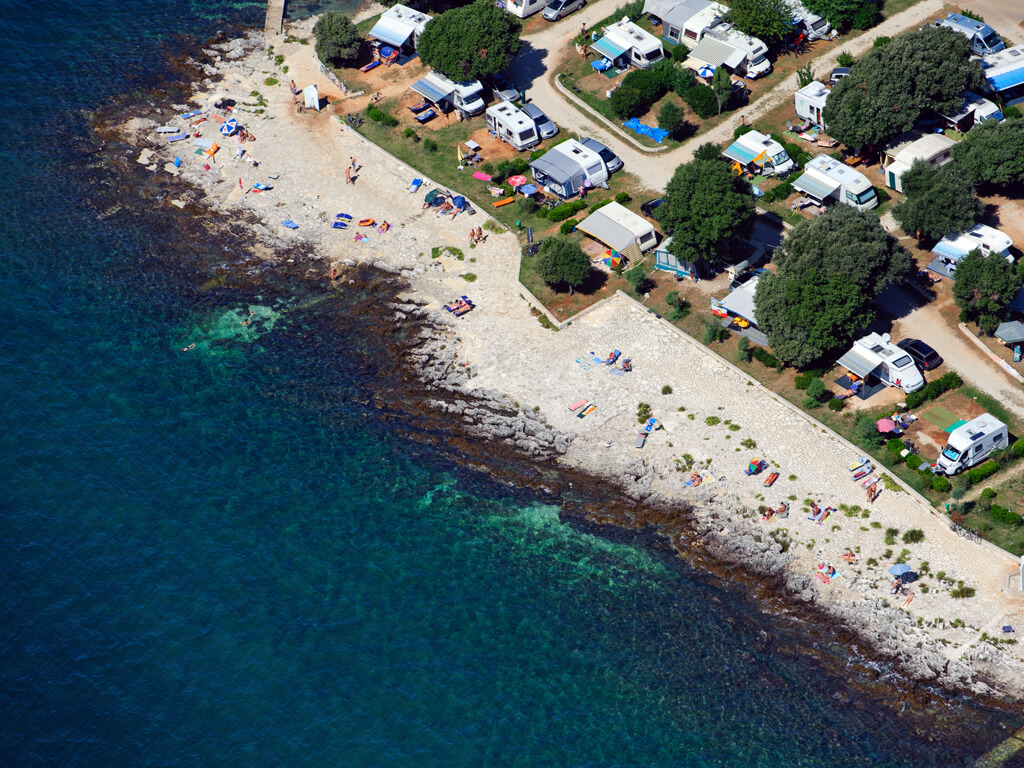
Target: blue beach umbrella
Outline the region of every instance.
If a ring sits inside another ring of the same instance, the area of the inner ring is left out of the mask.
[[[697,73],[699,77],[706,79],[710,78],[714,75],[715,68],[709,65],[705,65],[699,68]]]
[[[911,567],[907,564],[903,563],[899,563],[892,566],[888,569],[889,573],[895,576],[899,577],[911,571]]]

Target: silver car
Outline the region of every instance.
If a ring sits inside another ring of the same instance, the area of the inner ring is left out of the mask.
[[[560,131],[557,127],[546,115],[540,108],[533,104],[527,104],[521,107],[521,111],[527,115],[533,120],[539,135],[542,140],[554,137]]]
[[[604,161],[607,166],[609,175],[615,172],[623,167],[623,161],[609,148],[605,145],[592,138],[583,138],[580,143],[586,148],[598,154]]]
[[[556,21],[585,6],[585,0],[552,0],[545,8],[541,16],[548,21]]]

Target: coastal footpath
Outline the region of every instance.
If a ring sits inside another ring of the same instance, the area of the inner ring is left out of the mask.
[[[451,415],[454,430],[488,439],[499,438],[528,455],[606,479],[636,503],[636,520],[606,519],[595,512],[595,522],[640,526],[644,508],[685,521],[694,535],[670,541],[683,554],[697,550],[783,585],[788,596],[837,618],[909,676],[961,690],[1016,699],[1024,692],[1024,648],[1005,641],[1000,628],[1014,624],[1024,631],[1024,599],[1016,584],[1017,563],[1004,552],[955,536],[944,517],[907,490],[885,489],[871,505],[846,468],[859,456],[854,448],[631,298],[618,294],[556,333],[542,325],[518,283],[519,241],[492,221],[485,242],[470,246],[469,230],[490,221],[484,212],[445,217],[421,206],[431,180],[412,193],[408,187],[419,174],[344,127],[330,109],[297,111],[286,81],[324,83],[310,48],[272,43],[288,57],[289,75],[275,88],[264,84],[273,67],[262,32],[205,50],[192,101],[174,107],[176,115],[197,110],[209,119],[197,129],[224,148],[212,156],[195,154],[191,139],[169,144],[159,125],[184,126],[182,118],[153,112],[126,119],[121,136],[138,148],[137,163],[154,173],[169,174],[182,183],[170,205],[206,207],[250,226],[254,253],[270,268],[311,252],[306,274],[329,290],[345,290],[348,269],[374,266],[408,285],[383,313],[423,323],[422,344],[408,361],[439,394],[437,407]],[[235,101],[233,115],[256,137],[235,160],[240,144],[219,136],[216,103]],[[905,595],[891,595],[888,568],[902,557],[921,577]],[[763,458],[780,477],[770,488],[743,472],[753,458]],[[617,349],[632,360],[633,372],[621,375],[593,361]],[[638,407],[646,403],[659,426],[638,448]],[[476,307],[460,318],[445,311],[444,305],[466,294]],[[838,510],[819,524],[806,518],[809,501]],[[762,520],[761,507],[790,504],[789,518]],[[582,420],[567,408],[582,398],[597,407]],[[262,115],[247,105],[256,90],[267,98]],[[354,217],[350,229],[331,227],[338,212]],[[905,544],[900,535],[911,529],[923,531],[923,541]],[[368,217],[391,225],[387,231],[356,225]],[[352,158],[357,166],[351,184],[345,177]],[[702,477],[700,487],[687,486],[695,471]],[[837,569],[829,579],[819,565]]]

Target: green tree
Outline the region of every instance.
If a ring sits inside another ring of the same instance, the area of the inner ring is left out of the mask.
[[[792,11],[787,0],[731,0],[728,17],[735,27],[746,34],[760,39],[769,44],[779,42],[792,31]]]
[[[975,196],[973,184],[967,174],[954,162],[936,169],[924,160],[917,160],[903,175],[901,180],[906,199],[892,210],[893,216],[906,233],[916,235],[920,238],[938,239],[950,234],[966,231],[972,227],[983,212],[984,206]]]
[[[1008,316],[1006,306],[1018,293],[1024,280],[1018,270],[999,255],[984,256],[976,249],[965,256],[957,263],[953,288],[954,299],[961,310],[960,318],[962,322],[976,321],[980,328],[990,333]]]
[[[717,109],[719,114],[726,108],[730,99],[732,92],[732,81],[731,76],[727,69],[723,66],[718,66],[712,75],[711,88],[714,93],[717,100]]]
[[[340,11],[326,11],[318,19],[313,29],[315,40],[315,50],[320,60],[325,63],[339,65],[355,60],[358,56],[362,40],[361,35],[349,17]]]
[[[717,113],[719,104],[718,97],[713,89],[705,85],[697,83],[687,89],[683,97],[686,102],[697,115],[704,119],[710,118]]]
[[[797,226],[776,252],[773,261],[779,267],[776,273],[763,275],[758,283],[755,302],[759,328],[766,333],[775,354],[783,360],[799,367],[804,367],[847,346],[855,335],[874,319],[874,297],[887,285],[901,280],[913,267],[913,259],[881,226],[876,216],[839,204],[822,216]]]
[[[814,79],[814,73],[812,65],[809,61],[808,63],[797,70],[798,86],[802,88],[810,84]]]
[[[902,35],[883,47],[875,49],[854,63],[849,77],[844,78],[833,87],[823,113],[831,135],[842,143],[856,147],[879,144],[890,138],[910,130],[924,110],[930,108],[942,114],[950,114],[961,104],[961,92],[978,88],[983,80],[980,65],[969,60],[970,48],[966,37],[946,28],[931,27],[919,32]]]
[[[678,139],[683,133],[686,125],[685,120],[685,112],[684,108],[669,100],[666,100],[659,111],[658,116],[658,127],[669,132],[670,137]]]
[[[864,10],[865,6],[874,6],[874,14],[877,14],[876,0],[804,0],[803,5],[811,12],[825,17],[834,28],[847,29],[854,25],[855,17]]]
[[[563,237],[551,237],[542,241],[534,261],[534,270],[546,283],[554,287],[563,284],[568,284],[570,294],[585,281],[590,272],[589,259],[574,240]]]
[[[417,50],[424,63],[456,81],[471,80],[500,71],[507,67],[512,57],[519,52],[521,46],[520,33],[523,25],[520,20],[487,0],[477,0],[470,5],[448,10],[428,21],[417,43]]]
[[[665,231],[673,234],[669,249],[677,258],[687,261],[696,261],[703,258],[713,262],[720,261],[724,255],[721,249],[731,236],[747,234],[752,224],[754,213],[752,190],[745,180],[733,174],[726,163],[720,161],[718,148],[706,144],[698,149],[693,160],[678,167],[666,188],[665,201],[655,212]]]
[[[957,165],[965,171],[975,183],[988,183],[1004,186],[1024,180],[1024,119],[997,121],[989,120],[973,127],[962,141],[953,147],[953,156]]]

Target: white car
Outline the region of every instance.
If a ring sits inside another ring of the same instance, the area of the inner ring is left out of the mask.
[[[585,0],[552,0],[545,8],[541,16],[548,21],[556,21],[585,6]]]

